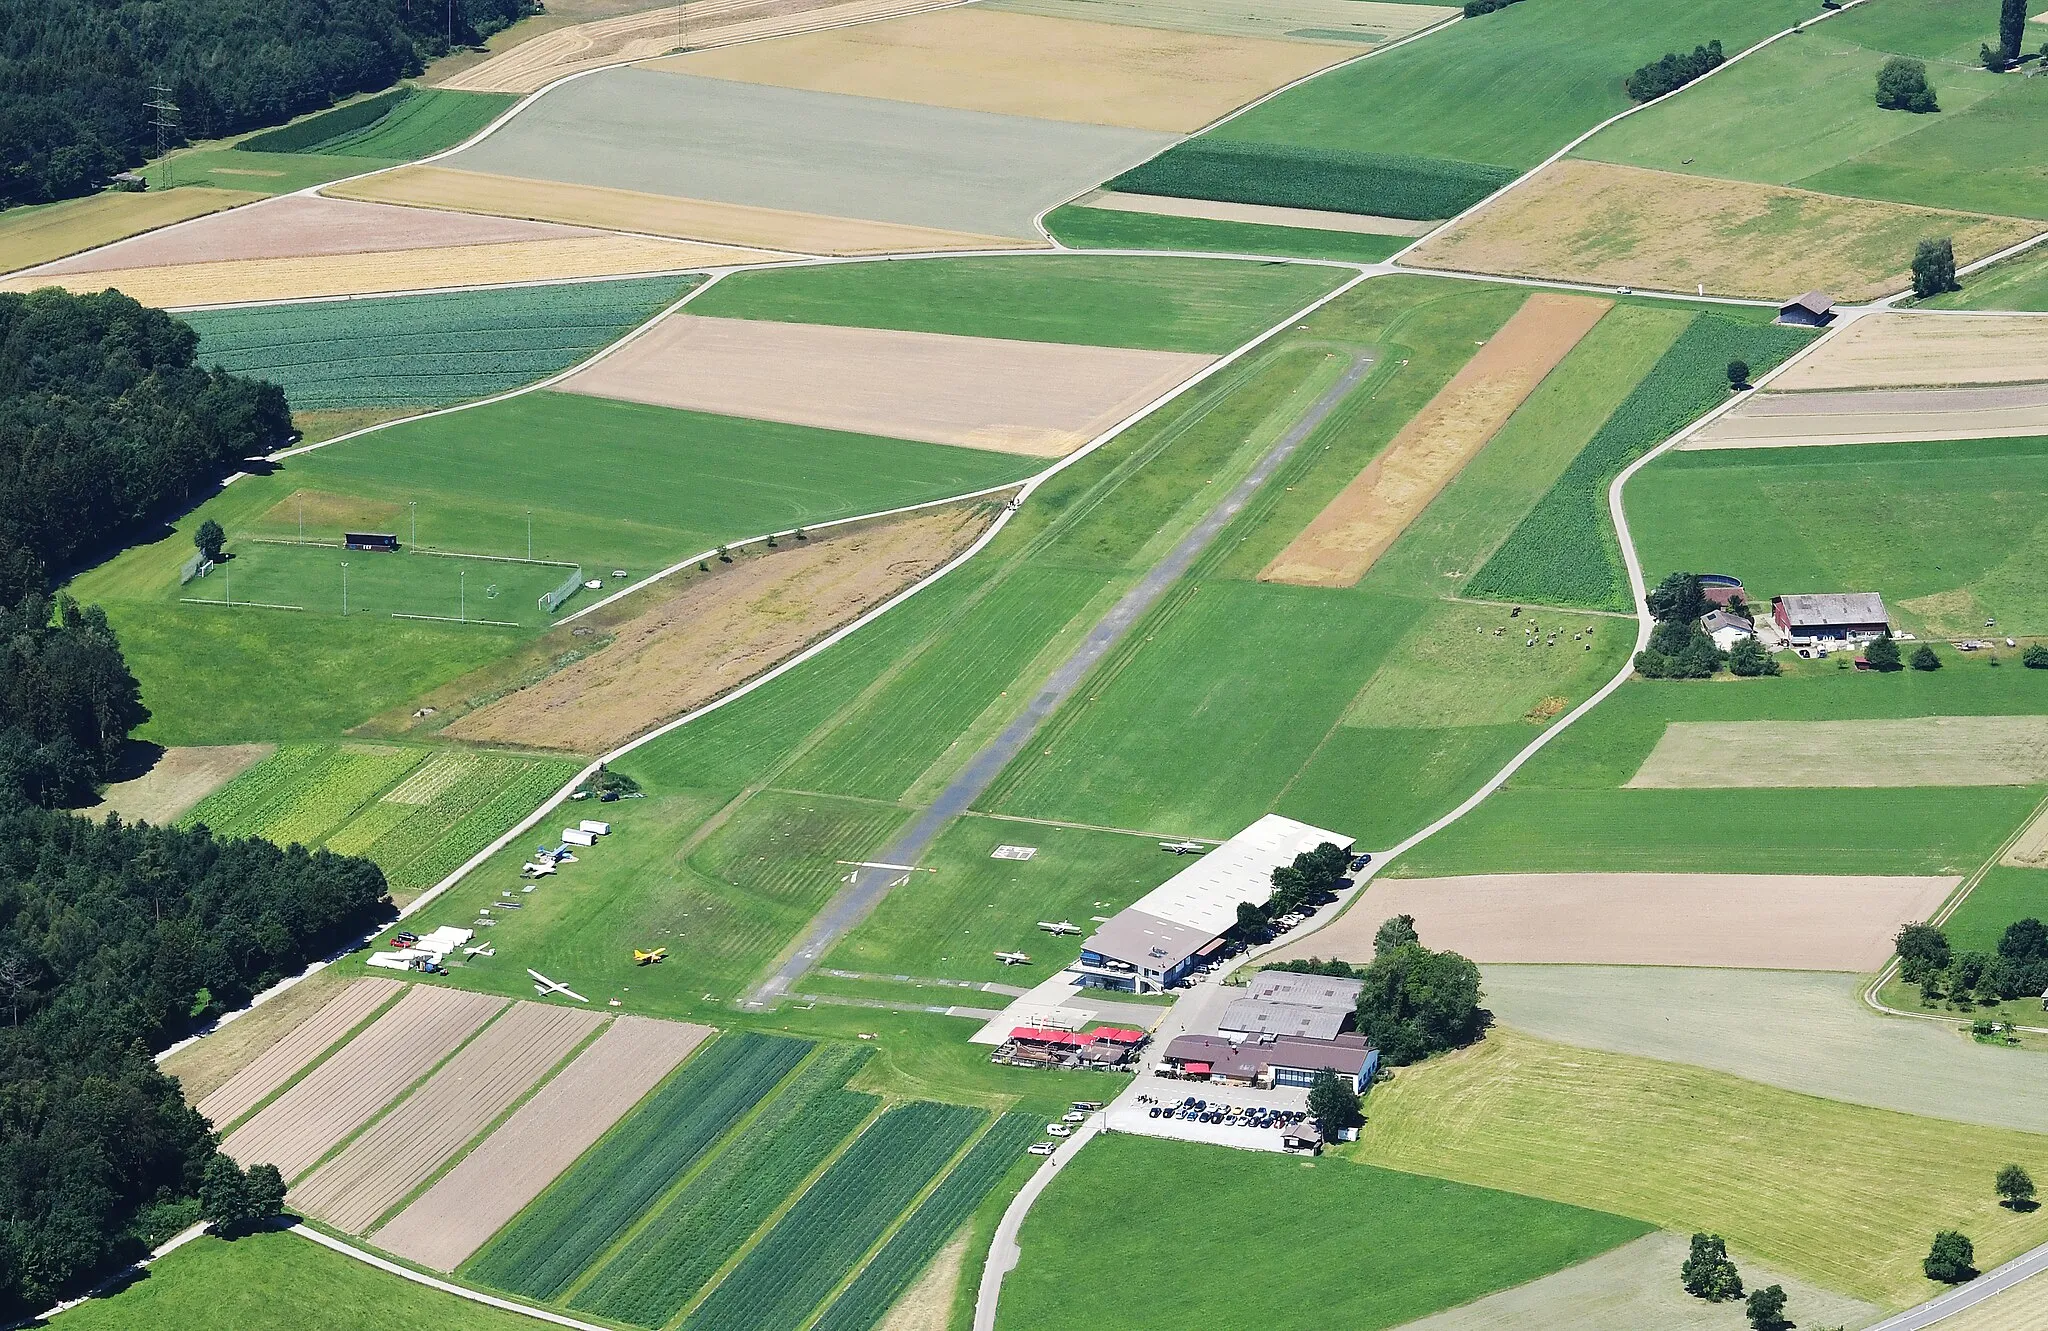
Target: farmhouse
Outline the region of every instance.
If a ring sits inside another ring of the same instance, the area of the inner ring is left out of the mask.
[[[1700,618],[1701,629],[1711,638],[1718,649],[1725,652],[1731,650],[1737,643],[1755,636],[1754,624],[1747,619],[1724,610],[1717,609]]]
[[[1240,903],[1263,903],[1272,896],[1271,872],[1327,841],[1351,852],[1353,838],[1270,813],[1104,923],[1083,945],[1079,958],[1070,969],[1081,986],[1136,993],[1160,993],[1184,980],[1193,970],[1222,953],[1225,933],[1235,925]]]
[[[1875,593],[1831,593],[1774,596],[1771,603],[1773,620],[1784,634],[1794,642],[1835,641],[1845,642],[1880,637],[1889,631],[1888,615],[1880,595]]]
[[[1780,306],[1777,323],[1807,327],[1824,327],[1834,319],[1834,303],[1831,296],[1822,291],[1812,290]]]
[[[1379,1053],[1363,1036],[1355,1033],[1320,1039],[1281,1035],[1237,1042],[1220,1035],[1181,1035],[1170,1042],[1163,1056],[1162,1068],[1184,1078],[1245,1087],[1312,1086],[1318,1071],[1330,1070],[1357,1092],[1370,1084],[1378,1069]]]

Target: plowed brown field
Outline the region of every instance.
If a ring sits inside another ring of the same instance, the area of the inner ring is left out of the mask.
[[[1212,363],[1208,355],[991,339],[916,332],[700,317],[678,314],[561,384],[559,390],[720,414],[1036,456],[1061,456]]]
[[[434,1270],[451,1271],[480,1248],[712,1033],[708,1027],[623,1016],[496,1130],[370,1240],[383,1249]]]
[[[104,787],[98,803],[81,811],[103,819],[108,813],[118,813],[126,824],[146,821],[156,826],[173,822],[207,795],[274,750],[275,744],[253,743],[249,744],[179,747],[164,750],[149,769],[139,776]]]
[[[616,627],[612,646],[450,723],[442,733],[454,739],[599,753],[718,696],[764,671],[941,566],[985,529],[993,515],[961,509],[945,510],[746,558],[730,569],[678,575],[679,589],[669,600]]]
[[[508,999],[415,984],[400,1001],[357,1037],[227,1137],[221,1148],[246,1167],[261,1162],[275,1164],[288,1182],[297,1178],[442,1060],[502,1008]]]
[[[1476,961],[1874,971],[1891,955],[1893,935],[1905,923],[1927,919],[1960,878],[1733,874],[1568,873],[1378,880],[1346,915],[1274,958],[1318,956],[1371,960],[1376,928],[1389,917],[1410,913],[1427,945],[1456,951]]]
[[[1990,384],[2048,380],[2048,317],[2017,315],[1906,313],[1872,314],[1837,332],[1773,382],[1772,388],[1783,391]]]
[[[1507,421],[1533,389],[1610,308],[1611,301],[1538,292],[1532,296],[1401,431],[1387,447],[1261,572],[1261,580],[1308,586],[1350,586],[1355,582]]]
[[[198,1111],[221,1129],[238,1119],[395,995],[402,986],[399,981],[367,976],[348,983],[309,1016],[197,1104]]]
[[[474,1136],[514,1103],[604,1021],[601,1015],[583,1010],[520,1001],[398,1105],[290,1192],[293,1204],[347,1232],[360,1233],[411,1192]]]

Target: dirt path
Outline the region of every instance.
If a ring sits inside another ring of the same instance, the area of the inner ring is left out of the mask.
[[[947,509],[743,559],[731,568],[679,580],[674,594],[615,628],[613,645],[451,723],[442,732],[451,739],[600,753],[708,701],[769,668],[933,571],[971,543],[993,518],[993,505]]]

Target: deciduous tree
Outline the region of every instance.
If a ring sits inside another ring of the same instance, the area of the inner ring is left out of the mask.
[[[1915,671],[1934,671],[1942,668],[1943,663],[1930,645],[1924,643],[1919,645],[1911,655],[1909,664]]]
[[[1929,1254],[1923,1261],[1924,1272],[1929,1279],[1951,1284],[1963,1283],[1975,1278],[1974,1251],[1971,1240],[1956,1230],[1942,1230],[1935,1235]]]
[[[2009,1163],[2000,1169],[1995,1180],[1995,1190],[2001,1197],[2008,1208],[2016,1210],[2033,1210],[2036,1188],[2027,1170],[2017,1163]]]
[[[1343,1134],[1361,1125],[1364,1121],[1360,1098],[1346,1079],[1338,1077],[1332,1070],[1326,1068],[1317,1073],[1311,1086],[1307,1101],[1308,1112],[1315,1121],[1325,1142],[1333,1143],[1342,1139]]]
[[[1774,1284],[1752,1291],[1748,1296],[1746,1304],[1747,1318],[1754,1331],[1783,1331],[1791,1325],[1784,1316],[1787,1300],[1783,1286]]]
[[[1399,914],[1384,921],[1375,933],[1374,950],[1376,957],[1410,944],[1419,944],[1420,939],[1414,923],[1414,917],[1409,914]]]
[[[1876,80],[1876,103],[1881,109],[1905,111],[1915,113],[1930,113],[1938,110],[1935,92],[1927,82],[1925,65],[1921,61],[1896,56],[1887,60],[1879,70]]]
[[[1743,1297],[1743,1287],[1737,1268],[1728,1256],[1724,1239],[1717,1234],[1695,1233],[1692,1237],[1689,1256],[1681,1266],[1681,1281],[1686,1291],[1695,1297],[1716,1303]]]
[[[1923,239],[1916,248],[1911,267],[1913,292],[1918,297],[1924,299],[1949,291],[1960,289],[1956,280],[1954,258],[1951,237]]]
[[[225,540],[225,532],[217,521],[209,518],[201,523],[194,536],[194,546],[209,560],[219,561]]]

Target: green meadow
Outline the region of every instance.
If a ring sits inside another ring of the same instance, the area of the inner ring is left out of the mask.
[[[2048,248],[2037,246],[1960,280],[1961,290],[1943,294],[1917,304],[1926,308],[2029,311],[2048,311]]]
[[[691,305],[691,314],[883,328],[957,335],[1221,354],[1226,353],[1341,283],[1351,274],[1333,268],[1216,259],[1051,255],[855,263],[741,273],[725,278]]]
[[[1073,1323],[1076,1270],[1107,1268],[1120,1273],[1115,1325],[1135,1331],[1166,1331],[1186,1325],[1185,1292],[1201,1286],[1206,1314],[1224,1325],[1252,1325],[1291,1331],[1340,1325],[1362,1331],[1392,1327],[1581,1262],[1647,1233],[1652,1226],[1612,1214],[1327,1157],[1316,1160],[1125,1135],[1109,1135],[1092,1142],[1048,1189],[1026,1220],[1020,1237],[1024,1260],[1005,1281],[997,1328],[1025,1331]],[[1148,1221],[1141,1224],[1103,1225],[1103,1198],[1146,1196]],[[1215,1279],[1224,1270],[1247,1273],[1244,1279]]]
[[[1414,238],[1128,212],[1067,204],[1050,212],[1043,221],[1048,231],[1063,244],[1077,249],[1146,249],[1261,254],[1365,263],[1381,262],[1412,243]]]
[[[1990,869],[1942,926],[1953,947],[1959,951],[1994,951],[2007,926],[2022,918],[2048,919],[2048,870],[1999,865]],[[2029,1017],[2030,1024],[2039,1024],[2037,1018]]]
[[[1579,150],[1578,155],[1624,164],[1922,205],[2027,217],[2048,217],[2048,194],[2028,159],[2048,116],[2041,84],[2019,72],[2004,77],[1986,74],[1977,63],[1978,43],[1995,37],[1995,13],[1942,0],[1900,0],[1844,11],[1794,38],[1786,38],[1686,93],[1607,129]],[[1925,114],[1882,110],[1875,104],[1875,74],[1893,54],[1926,61],[1941,110]]]
[[[1683,568],[1735,574],[1760,605],[1776,594],[1844,590],[1879,591],[1901,627],[1937,637],[1982,633],[1986,619],[1996,618],[1999,635],[2048,633],[2048,519],[2035,500],[2048,483],[2048,439],[2034,438],[1777,449],[1670,452],[1632,479],[1625,499],[1648,577]]]

